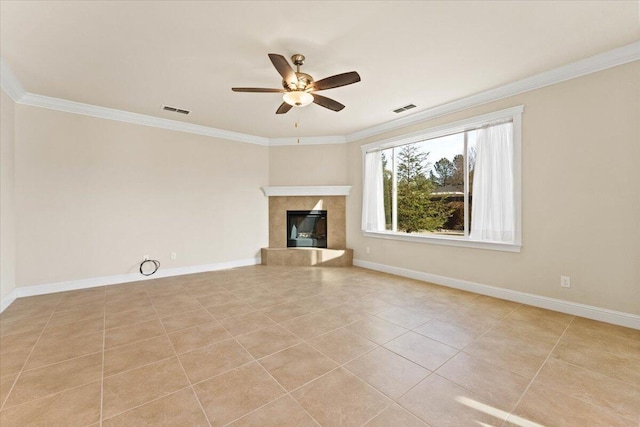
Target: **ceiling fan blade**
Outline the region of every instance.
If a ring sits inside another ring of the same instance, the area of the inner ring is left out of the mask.
[[[317,94],[313,94],[314,100],[313,102],[321,106],[337,112],[345,108],[346,106],[334,100]]]
[[[238,88],[234,87],[231,91],[238,92],[247,92],[268,93],[283,93],[287,91],[283,89],[259,88]]]
[[[284,114],[288,112],[292,107],[291,105],[285,102],[283,102],[279,107],[276,112],[276,114]]]
[[[293,69],[289,63],[284,56],[278,54],[274,54],[270,53],[268,55],[271,61],[278,72],[283,78],[285,82],[291,85],[297,85],[298,79]]]
[[[361,79],[358,73],[354,71],[332,76],[316,81],[311,84],[311,90],[316,91],[330,89],[347,85],[359,82]]]

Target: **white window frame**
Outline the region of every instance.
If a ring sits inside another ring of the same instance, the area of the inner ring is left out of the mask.
[[[363,236],[368,237],[442,245],[512,252],[520,252],[522,247],[521,188],[521,160],[522,114],[524,110],[524,105],[513,107],[470,118],[375,142],[361,146],[362,156],[362,178],[364,182],[365,157],[367,153],[394,147],[423,141],[476,129],[487,124],[498,121],[513,121],[513,132],[514,180],[513,184],[515,211],[515,242],[509,243],[472,240],[467,236],[429,236],[389,231],[374,231],[362,230]],[[465,180],[465,191],[467,186],[468,173]],[[465,216],[469,214],[465,210]]]

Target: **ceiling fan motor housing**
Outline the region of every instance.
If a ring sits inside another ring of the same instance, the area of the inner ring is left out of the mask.
[[[297,78],[295,85],[290,83],[283,79],[282,83],[283,87],[287,90],[294,90],[303,91],[314,81],[312,77],[308,74],[304,73],[300,71],[300,67],[304,64],[305,56],[301,54],[296,54],[291,57],[291,59],[296,68],[295,74]]]
[[[310,75],[305,73],[299,72],[295,72],[298,81],[296,86],[292,88],[284,79],[282,82],[283,87],[288,90],[298,90],[303,91],[315,80]]]

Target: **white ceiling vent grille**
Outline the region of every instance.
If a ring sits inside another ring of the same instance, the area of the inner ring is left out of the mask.
[[[400,113],[410,109],[416,108],[416,105],[412,104],[409,104],[404,106],[393,110],[394,113]]]
[[[163,110],[167,111],[174,112],[186,115],[187,115],[191,112],[188,110],[182,109],[170,106],[163,105]]]

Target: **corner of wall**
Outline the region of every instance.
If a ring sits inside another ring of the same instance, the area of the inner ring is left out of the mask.
[[[14,134],[15,124],[15,103],[8,93],[2,88],[0,104],[0,174],[0,297],[0,311],[4,310],[15,298],[15,254],[16,250],[15,227],[16,218],[15,211],[15,189],[14,184],[15,154],[15,138]]]

